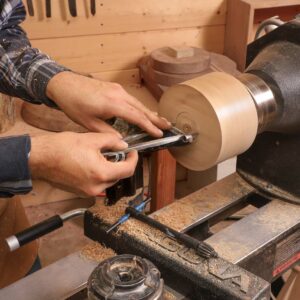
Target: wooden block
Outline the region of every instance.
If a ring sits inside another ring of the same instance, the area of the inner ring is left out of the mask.
[[[150,178],[151,186],[151,195],[152,193],[151,210],[152,212],[157,210],[173,202],[175,197],[175,192],[176,170],[176,162],[172,155],[170,154],[168,150],[162,150],[152,154],[151,171],[151,180]]]
[[[183,46],[179,47],[173,46],[168,48],[172,51],[170,52],[173,57],[178,59],[182,58],[193,57],[195,54],[194,48],[190,47]]]
[[[0,93],[0,133],[2,133],[6,131],[11,127],[14,125],[15,121],[16,114],[15,109],[15,104],[13,98],[9,96]]]

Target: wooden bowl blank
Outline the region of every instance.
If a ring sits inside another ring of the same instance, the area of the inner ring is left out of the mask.
[[[247,150],[251,145],[256,137],[258,126],[258,121],[256,108],[253,100],[244,85],[234,77],[225,73],[214,72],[209,74],[201,76],[170,88],[164,93],[160,101],[159,108],[159,114],[175,124],[175,126],[188,133],[198,133],[196,140],[189,146],[173,148],[171,151],[179,163],[189,169],[198,171],[207,169],[222,161],[235,156]]]
[[[61,111],[48,107],[44,105],[36,105],[29,103],[24,102],[22,108],[22,112],[21,112],[23,120],[28,124],[38,128],[54,132],[72,131],[75,132],[86,132],[87,130],[81,126],[77,124],[70,119]]]

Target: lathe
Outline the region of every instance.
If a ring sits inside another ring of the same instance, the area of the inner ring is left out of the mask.
[[[300,148],[300,103],[298,98],[300,94],[300,21],[294,20],[281,26],[248,45],[247,70],[237,78],[224,73],[211,73],[171,87],[165,92],[160,101],[159,113],[170,120],[183,136],[194,136],[193,140],[180,147],[171,146],[170,150],[178,162],[189,169],[204,170],[237,154],[237,172],[166,207],[151,214],[152,218],[180,232],[206,243],[218,253],[217,257],[204,258],[181,241],[138,220],[131,218],[114,231],[107,234],[107,230],[123,213],[131,198],[123,198],[107,208],[102,201],[90,210],[76,211],[75,215],[84,215],[84,234],[90,238],[112,248],[119,254],[125,254],[106,260],[96,267],[96,263],[86,261],[78,254],[74,254],[0,291],[0,299],[86,299],[88,294],[91,299],[269,299],[271,283],[300,260],[300,157],[297,152]],[[211,228],[250,204],[257,208],[254,212],[213,234]],[[59,226],[73,214],[58,217],[36,233],[35,238]],[[17,235],[8,239],[9,247],[14,249],[26,242],[26,237]]]

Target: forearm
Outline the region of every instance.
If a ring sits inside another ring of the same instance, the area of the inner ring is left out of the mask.
[[[31,145],[30,137],[26,135],[22,136],[0,138],[0,197],[10,197],[17,194],[24,194],[29,192],[32,188],[31,178],[30,173],[29,166],[28,162]]]
[[[44,103],[51,106],[56,105],[46,96],[46,88],[50,79],[61,72],[68,69],[59,65],[37,49],[31,47],[25,32],[18,26],[25,19],[25,10],[20,0],[19,4],[15,4],[13,8],[9,2],[3,3],[8,7],[10,6],[11,11],[9,15],[5,16],[5,12],[9,8],[1,10],[0,29],[0,92],[21,98],[33,103]]]

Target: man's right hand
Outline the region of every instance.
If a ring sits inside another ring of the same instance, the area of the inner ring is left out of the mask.
[[[87,133],[81,134],[77,133],[66,132],[44,136],[31,137],[31,149],[29,161],[31,172],[33,178],[46,180],[71,191],[83,193],[87,195],[94,196],[98,195],[104,190],[115,183],[119,180],[133,175],[137,162],[138,156],[136,152],[129,153],[126,160],[121,162],[110,162],[100,153],[108,150],[115,151],[126,149],[128,145],[123,141],[115,133]]]

